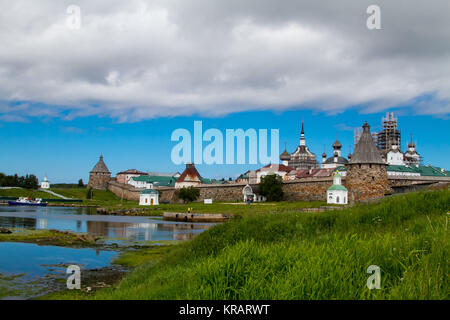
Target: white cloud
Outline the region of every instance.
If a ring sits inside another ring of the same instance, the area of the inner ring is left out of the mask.
[[[445,116],[450,113],[450,23],[448,16],[450,5],[447,0],[437,0],[424,3],[420,1],[377,1],[381,8],[382,30],[369,31],[366,27],[366,9],[371,1],[310,1],[288,0],[282,2],[256,0],[240,1],[180,0],[166,1],[120,0],[77,1],[82,13],[81,30],[69,30],[66,25],[66,9],[70,2],[43,0],[33,1],[17,0],[13,2],[0,0],[0,101],[4,101],[0,109],[3,119],[43,116],[70,118],[93,115],[114,117],[124,121],[135,121],[151,117],[185,115],[195,113],[212,116],[248,110],[306,108],[335,113],[354,106],[364,106],[363,112],[373,112],[396,106],[405,106],[424,94],[434,97],[417,105],[415,112]]]

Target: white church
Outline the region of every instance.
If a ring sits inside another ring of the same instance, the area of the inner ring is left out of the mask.
[[[340,173],[338,172],[337,171],[333,177],[333,185],[328,188],[327,193],[327,204],[347,204],[348,202],[348,191],[345,186],[342,185],[342,177]]]
[[[146,206],[160,205],[159,204],[159,193],[157,190],[153,189],[145,189],[140,192],[140,198],[139,205]]]
[[[45,176],[43,181],[41,183],[41,189],[50,189],[50,180],[49,182],[47,176]]]

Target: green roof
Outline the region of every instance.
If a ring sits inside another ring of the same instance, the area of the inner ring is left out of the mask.
[[[140,175],[142,176],[134,177],[130,178],[135,181],[144,182],[152,183],[152,181],[149,176],[145,175]]]
[[[157,190],[153,189],[146,189],[142,191],[141,190],[140,194],[159,194],[159,192]]]
[[[347,171],[347,167],[341,166],[337,167],[333,172],[340,171],[342,172],[343,170],[344,172]]]
[[[342,185],[336,185],[334,184],[328,188],[329,191],[338,190],[347,191],[347,189]]]
[[[154,183],[155,186],[159,186],[172,187],[174,186],[177,179],[178,178],[166,176],[149,176],[150,180]]]
[[[223,184],[227,182],[224,180],[211,179],[207,178],[202,178],[201,181],[203,184]]]
[[[400,165],[388,165],[387,167],[387,171],[396,172],[405,172],[418,173],[414,168]]]
[[[447,176],[443,173],[442,173],[440,169],[429,165],[430,166],[426,166],[412,167],[417,171],[415,172],[419,172],[421,176]]]
[[[421,177],[422,176],[449,176],[448,171],[442,172],[440,168],[429,165],[427,166],[414,166],[408,167],[410,166],[394,165],[388,165],[387,167],[387,171],[396,172],[402,172],[419,173]]]

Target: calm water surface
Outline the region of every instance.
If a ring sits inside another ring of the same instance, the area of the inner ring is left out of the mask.
[[[94,235],[115,238],[122,238],[131,241],[168,240],[186,240],[190,239],[197,234],[211,227],[214,224],[200,223],[167,222],[157,218],[125,216],[107,216],[91,214],[96,209],[88,208],[42,207],[33,208],[29,207],[0,207],[0,227],[13,228],[19,228],[54,229],[67,231],[88,233]]]
[[[87,208],[43,207],[0,207],[0,227],[20,229],[54,229],[67,231],[87,233],[110,238],[108,242],[140,241],[187,240],[199,233],[211,227],[213,224],[182,223],[178,222],[167,222],[158,218],[119,216],[104,216],[89,213],[95,213],[95,209]],[[83,269],[96,269],[110,266],[112,261],[119,253],[115,251],[86,248],[79,249],[54,246],[41,246],[34,244],[0,242],[0,299],[10,298],[15,299],[33,297],[61,287],[64,283],[63,281],[55,282],[58,278],[63,280],[67,278],[65,271],[67,266],[73,264],[78,265]]]

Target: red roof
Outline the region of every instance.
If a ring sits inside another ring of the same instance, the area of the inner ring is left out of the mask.
[[[333,168],[326,169],[316,168],[315,169],[307,170],[309,169],[304,169],[296,170],[296,178],[319,177],[327,177],[331,176],[331,175],[334,170]]]
[[[290,172],[295,169],[289,166],[286,166],[282,164],[270,164],[262,168],[257,170],[257,171],[261,171],[263,169],[273,169],[280,172]]]
[[[188,163],[187,165],[186,163],[186,168],[179,178],[178,178],[176,182],[182,182],[186,181],[187,178],[189,178],[188,181],[195,181],[197,177],[200,183],[201,181],[201,176],[196,169],[194,164]]]
[[[122,172],[120,172],[116,175],[123,174],[131,174],[144,175],[148,175],[148,173],[139,171],[135,169],[130,169]]]

